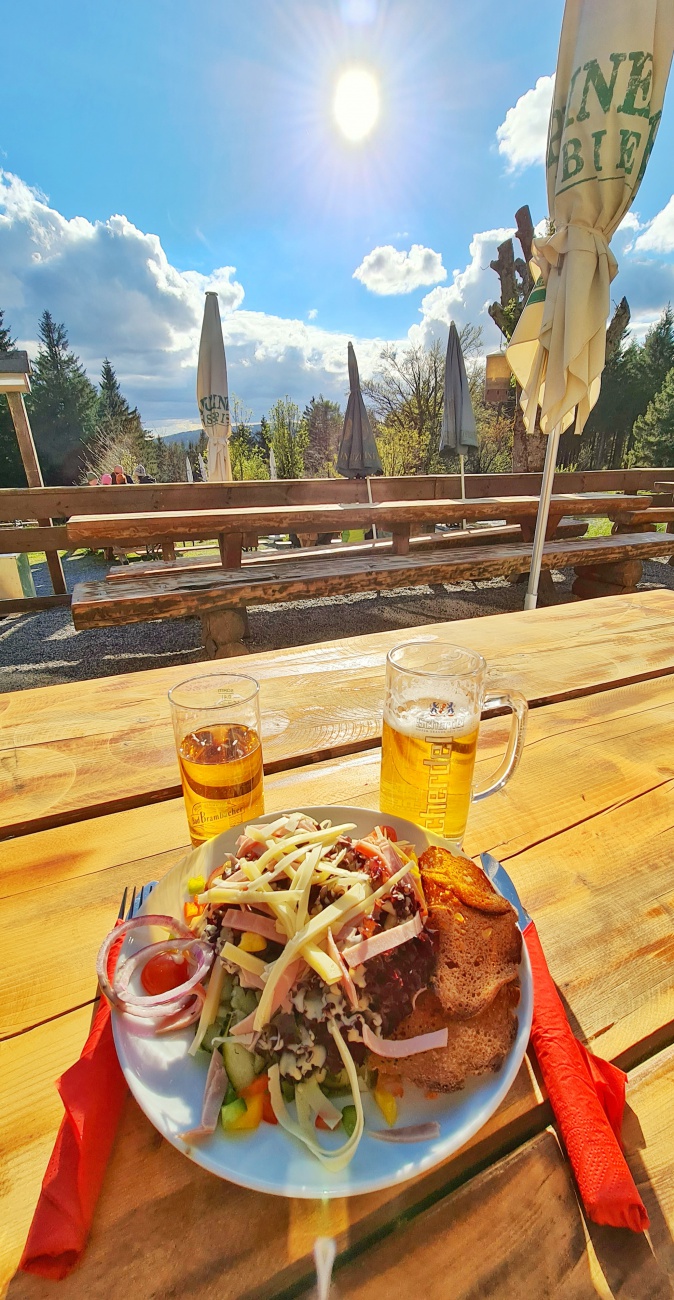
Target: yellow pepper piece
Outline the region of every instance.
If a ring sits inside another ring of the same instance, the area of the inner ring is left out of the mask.
[[[377,1087],[372,1094],[388,1126],[393,1128],[397,1119],[397,1102],[393,1094],[382,1088]]]
[[[188,892],[192,895],[196,895],[205,891],[206,883],[204,876],[196,876],[189,879],[187,884]]]
[[[262,951],[266,946],[266,941],[264,937],[254,932],[247,931],[243,933],[238,946],[241,950],[251,953]]]
[[[246,1112],[233,1122],[229,1131],[248,1131],[256,1129],[261,1123],[263,1114],[264,1096],[259,1094],[246,1099]]]

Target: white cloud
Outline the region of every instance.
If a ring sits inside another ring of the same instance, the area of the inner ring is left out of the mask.
[[[635,242],[635,252],[652,252],[669,253],[674,251],[674,195],[672,195],[665,207],[654,217],[642,234],[640,234]]]
[[[309,320],[312,321],[316,318],[318,314],[318,310],[315,308],[313,308],[308,311],[307,315]]]
[[[555,76],[543,76],[538,79],[534,88],[525,92],[507,112],[504,121],[496,131],[499,152],[506,160],[509,172],[521,170],[531,165],[544,162],[548,127]]]
[[[513,228],[499,228],[478,233],[473,238],[470,245],[471,260],[463,270],[454,270],[452,285],[435,288],[423,298],[420,309],[422,322],[411,327],[409,334],[414,343],[426,346],[438,338],[445,337],[452,318],[460,326],[469,322],[483,325],[487,344],[500,338],[487,313],[487,305],[499,296],[499,281],[490,264],[500,243],[514,234]]]
[[[6,321],[21,344],[35,355],[37,322],[45,307],[66,324],[72,346],[81,357],[91,378],[97,378],[104,355],[111,358],[127,396],[139,407],[148,426],[187,427],[192,423],[195,407],[195,370],[205,290],[218,291],[232,389],[241,393],[258,417],[284,392],[303,403],[314,388],[342,401],[348,389],[346,360],[349,335],[331,333],[312,324],[242,309],[244,291],[232,266],[221,267],[208,275],[176,269],[169,261],[157,236],[142,232],[121,215],[95,224],[79,216],[68,221],[39,193],[12,174],[0,171],[0,303],[6,312]],[[353,338],[363,375],[369,374],[376,365],[384,340]]]
[[[353,278],[360,280],[368,290],[379,295],[405,294],[425,285],[434,284],[446,278],[447,273],[442,263],[442,255],[419,244],[413,244],[409,251],[397,250],[391,245],[379,246],[368,253],[353,274]]]

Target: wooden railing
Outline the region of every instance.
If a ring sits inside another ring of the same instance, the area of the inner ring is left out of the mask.
[[[123,515],[149,511],[193,511],[209,509],[245,508],[326,503],[368,503],[368,484],[365,480],[311,479],[303,480],[248,481],[225,484],[185,483],[114,486],[0,489],[0,554],[67,549],[65,526],[11,526],[20,521],[65,520],[74,515],[113,514]],[[674,478],[674,468],[591,471],[556,474],[553,491],[557,493],[622,492],[652,491],[657,482]],[[461,498],[461,484],[459,474],[371,478],[369,482],[373,501],[410,500]],[[478,474],[466,476],[466,495],[470,498],[539,494],[541,474]],[[0,614],[21,608],[36,608],[44,604],[67,603],[68,596],[55,596],[0,603]]]

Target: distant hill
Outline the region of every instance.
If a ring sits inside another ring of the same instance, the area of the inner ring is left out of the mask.
[[[161,438],[164,443],[169,444],[181,444],[187,446],[190,442],[196,444],[199,439],[200,429],[194,429],[186,430],[165,434],[157,434],[156,436]]]
[[[175,443],[181,444],[186,446],[191,442],[197,444],[200,433],[200,428],[192,429],[175,432],[168,434],[157,434],[156,436],[161,437],[163,442],[168,444]],[[261,427],[259,422],[254,422],[250,427],[254,433],[259,435]]]

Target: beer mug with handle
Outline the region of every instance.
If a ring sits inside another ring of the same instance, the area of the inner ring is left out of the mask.
[[[528,708],[525,698],[517,691],[486,691],[487,663],[478,653],[434,639],[405,642],[388,652],[386,668],[386,689],[383,720],[380,811],[403,817],[460,846],[465,831],[471,802],[482,799],[502,788],[518,766],[523,748]],[[512,723],[507,748],[502,761],[486,788],[473,790],[473,779],[481,711],[505,709],[512,710]]]

